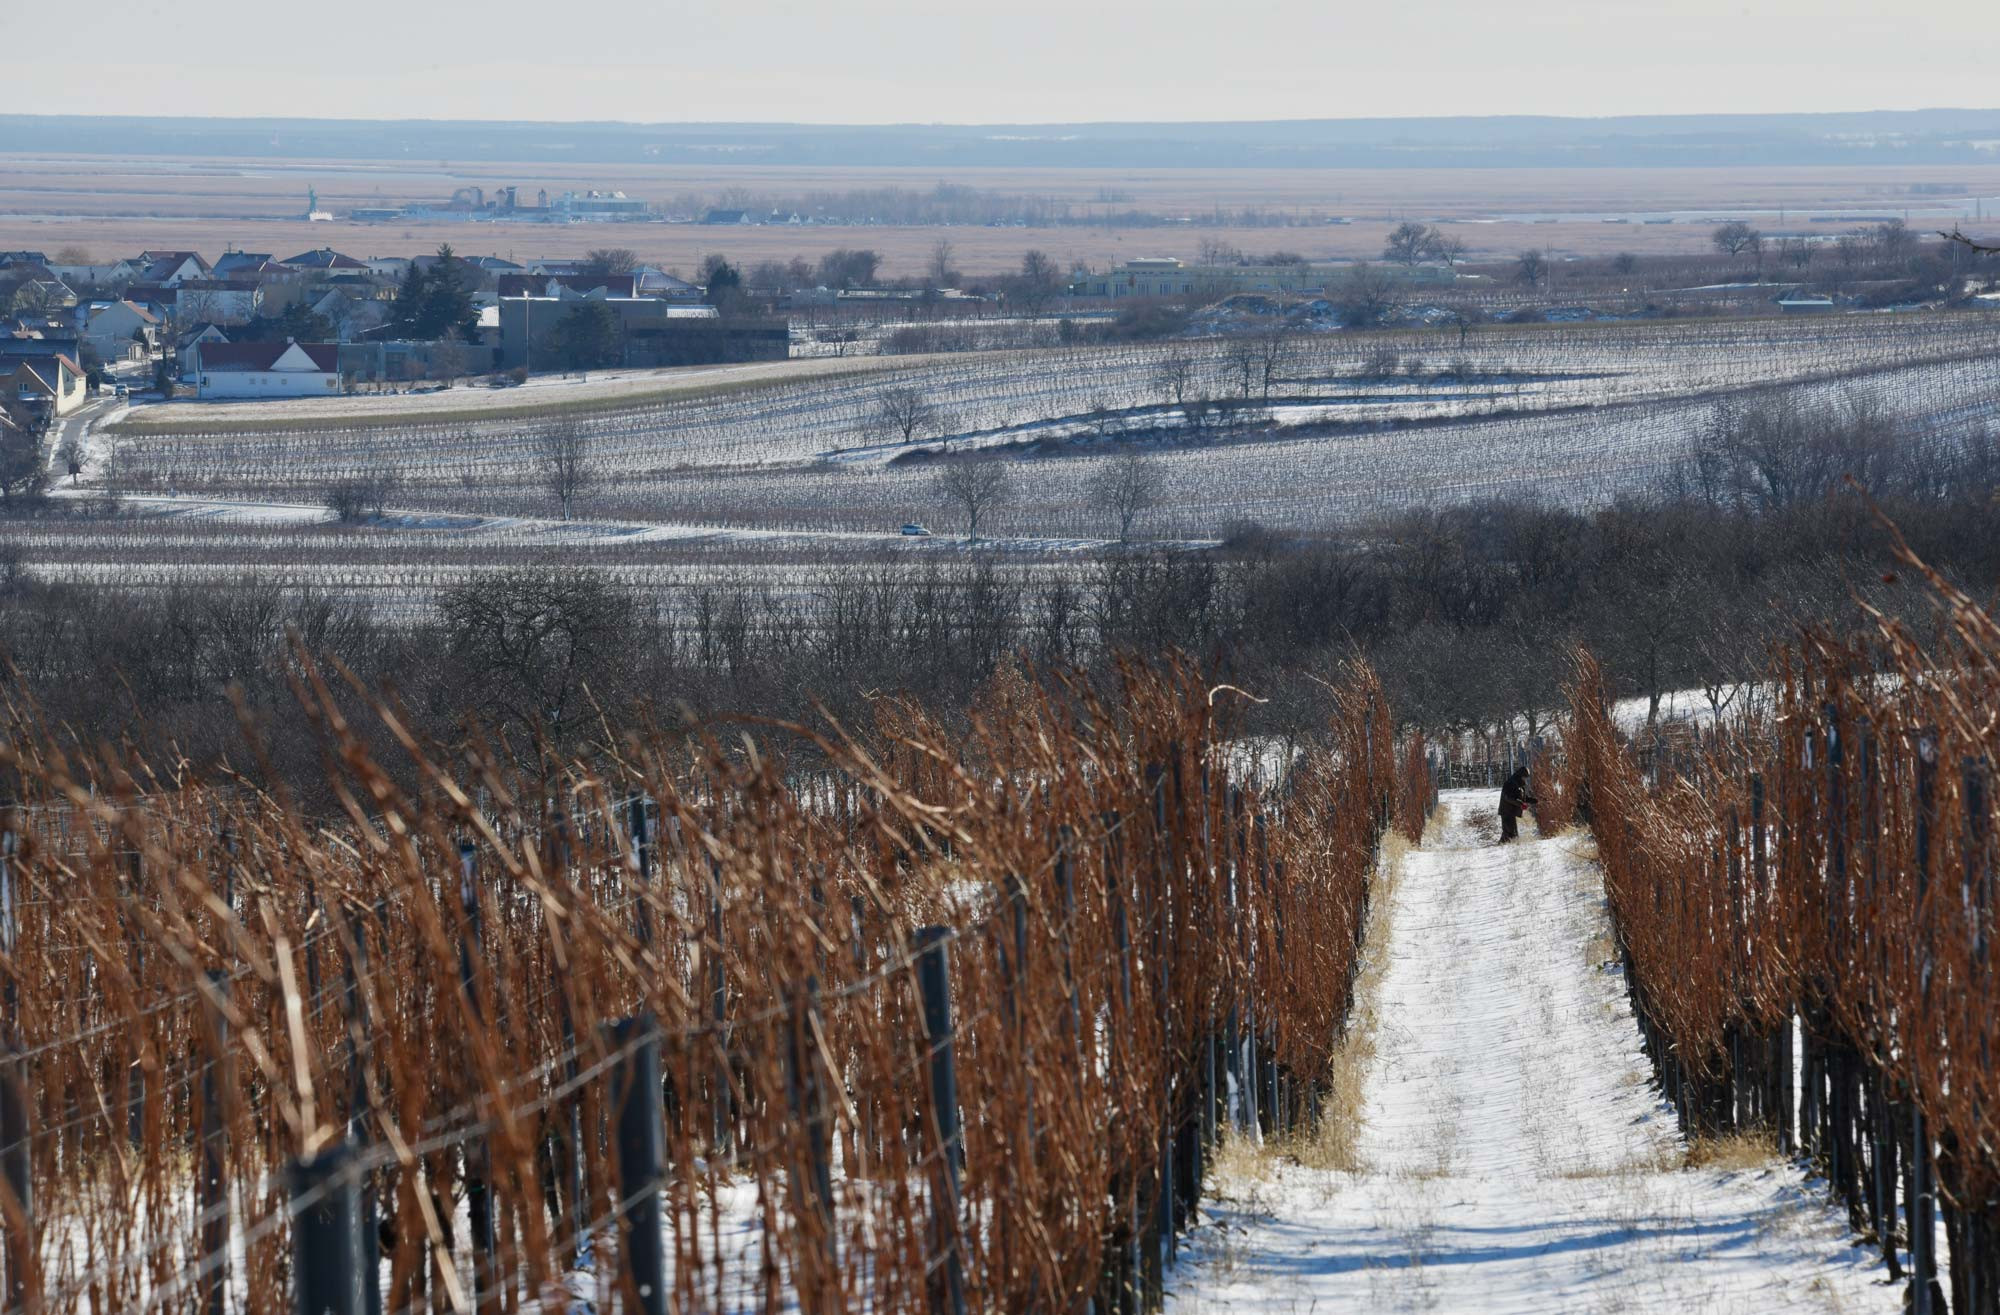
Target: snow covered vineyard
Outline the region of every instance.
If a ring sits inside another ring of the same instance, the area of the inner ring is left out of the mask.
[[[317,505],[330,482],[393,471],[399,510],[497,517],[548,516],[537,437],[551,420],[583,427],[598,475],[589,514],[638,522],[718,528],[878,532],[936,511],[931,460],[942,445],[1007,461],[1020,487],[991,525],[1002,536],[1106,538],[1110,528],[1080,490],[1108,456],[1135,449],[1157,456],[1178,513],[1148,528],[1175,538],[1213,538],[1227,521],[1249,518],[1297,530],[1333,527],[1382,510],[1517,493],[1588,507],[1653,484],[1686,453],[1720,397],[1776,386],[1865,391],[1897,422],[1951,431],[1985,425],[1994,407],[1991,365],[2000,330],[1990,317],[1946,315],[1814,323],[1700,322],[1610,326],[1489,326],[1459,345],[1435,333],[1287,338],[1266,368],[1229,339],[847,362],[809,361],[660,380],[658,396],[611,392],[587,406],[504,389],[505,407],[467,389],[461,412],[448,400],[396,413],[367,398],[279,407],[172,404],[139,407],[97,430],[121,489],[227,502]],[[891,387],[921,390],[929,416],[909,429],[883,422],[879,399]],[[79,487],[104,481],[92,466]]]
[[[1600,875],[1580,834],[1496,846],[1492,790],[1448,791],[1424,845],[1406,854],[1369,952],[1381,959],[1371,1019],[1374,1055],[1367,1067],[1352,1166],[1314,1169],[1273,1151],[1230,1157],[1208,1220],[1186,1239],[1166,1309],[1178,1315],[1360,1311],[1883,1312],[1901,1309],[1902,1284],[1888,1285],[1879,1258],[1855,1247],[1845,1221],[1789,1163],[1752,1156],[1692,1168],[1673,1113],[1651,1081],[1611,940]]]

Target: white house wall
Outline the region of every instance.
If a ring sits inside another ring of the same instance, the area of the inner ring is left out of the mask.
[[[307,371],[256,372],[252,371],[210,371],[203,375],[196,386],[199,398],[282,398],[332,395],[338,393],[338,374]]]

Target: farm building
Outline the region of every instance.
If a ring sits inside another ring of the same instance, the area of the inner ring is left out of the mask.
[[[286,342],[233,343],[200,341],[189,350],[196,395],[202,399],[277,398],[333,395],[339,391],[338,345],[329,343]]]
[[[583,192],[566,191],[551,207],[559,217],[575,220],[628,220],[645,218],[648,213],[648,203],[641,199],[628,197],[624,192],[590,190]]]
[[[611,297],[587,299],[608,308],[617,321],[626,367],[642,368],[788,358],[790,339],[789,325],[784,319],[733,317],[722,320],[711,307],[678,305],[659,297]],[[552,368],[559,360],[558,325],[586,299],[574,298],[507,296],[498,301],[499,360],[502,367]]]

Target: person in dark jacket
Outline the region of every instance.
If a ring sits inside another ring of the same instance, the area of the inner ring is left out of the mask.
[[[1518,839],[1518,820],[1527,807],[1537,802],[1535,796],[1528,792],[1528,769],[1522,765],[1504,782],[1500,797],[1499,812],[1502,822],[1502,843]]]

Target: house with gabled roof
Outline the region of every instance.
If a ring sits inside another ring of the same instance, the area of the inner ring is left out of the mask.
[[[266,267],[274,267],[278,264],[270,253],[254,253],[238,251],[231,251],[224,254],[215,261],[211,271],[211,277],[220,280],[255,277],[263,272]]]
[[[11,354],[0,343],[0,394],[35,413],[47,416],[64,416],[82,406],[89,397],[84,369],[67,354]]]
[[[74,291],[52,275],[24,277],[17,280],[10,276],[25,271],[26,267],[18,267],[0,273],[0,300],[41,313],[50,313],[67,310],[77,305],[78,299]]]
[[[175,314],[181,319],[212,320],[227,323],[242,323],[256,316],[262,307],[263,293],[260,284],[248,279],[200,279],[184,281],[176,290]]]
[[[83,337],[106,362],[124,359],[141,359],[156,343],[161,321],[159,317],[142,305],[123,299],[92,302],[81,308],[78,326]]]
[[[280,342],[221,343],[217,342],[195,343],[190,353],[191,374],[197,397],[204,399],[283,398],[338,395],[340,382],[338,345],[330,343],[301,343],[290,340]]]
[[[204,343],[228,343],[230,339],[222,327],[211,322],[203,322],[193,326],[179,336],[177,355],[183,376],[192,377],[194,370],[194,347]]]
[[[108,264],[56,264],[48,267],[54,274],[72,287],[107,289],[128,284],[137,279],[142,271],[142,266],[130,260],[122,259]]]
[[[529,296],[555,298],[562,300],[629,298],[635,295],[635,280],[633,275],[576,274],[568,275],[502,274],[497,281],[497,297],[504,298]]]
[[[211,266],[199,253],[190,251],[163,251],[142,252],[140,259],[143,266],[137,282],[174,288],[186,280],[208,278],[211,273]]]
[[[698,301],[702,294],[701,288],[656,266],[642,265],[633,270],[635,295],[658,297],[670,300]]]
[[[342,286],[332,285],[316,300],[312,301],[308,308],[312,314],[322,317],[332,326],[339,341],[345,344],[387,323],[392,314],[391,303],[368,296],[358,296]]]
[[[367,264],[330,248],[319,248],[279,262],[295,270],[331,275],[366,275],[371,272]]]

